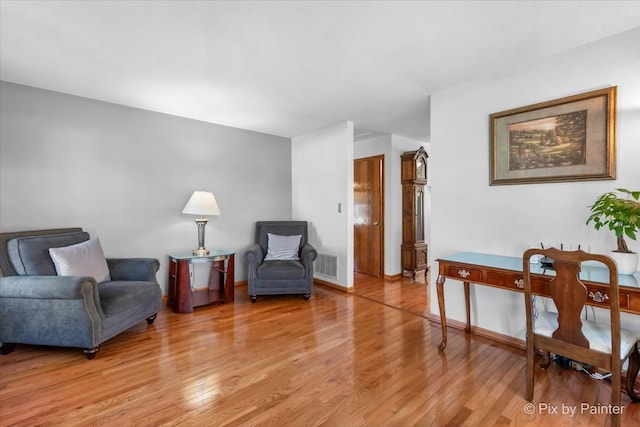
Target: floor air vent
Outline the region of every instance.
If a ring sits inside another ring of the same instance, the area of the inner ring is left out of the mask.
[[[314,263],[314,272],[326,276],[337,279],[337,256],[322,254],[319,253]]]

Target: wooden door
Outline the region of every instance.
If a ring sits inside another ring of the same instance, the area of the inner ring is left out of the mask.
[[[384,155],[358,159],[354,161],[354,252],[354,271],[360,273],[382,278],[384,273],[383,257],[384,251],[384,226],[383,165]]]

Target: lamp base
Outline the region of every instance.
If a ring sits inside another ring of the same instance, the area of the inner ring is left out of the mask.
[[[192,251],[194,256],[207,256],[211,252],[204,247],[205,235],[205,228],[208,220],[205,218],[195,219],[198,229],[198,248]]]
[[[192,251],[194,252],[192,252],[194,256],[206,256],[210,254],[210,252],[208,249],[201,247],[199,248]]]

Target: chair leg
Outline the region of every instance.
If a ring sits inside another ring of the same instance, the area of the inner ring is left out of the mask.
[[[613,371],[611,374],[611,407],[614,409],[611,414],[611,427],[620,427],[620,414],[618,411],[621,406],[621,373],[620,364],[618,364],[618,368],[612,366]]]
[[[154,313],[153,315],[147,318],[146,319],[148,325],[152,325],[157,317],[157,313]]]
[[[84,354],[86,355],[87,359],[91,360],[94,359],[96,355],[99,350],[99,346],[95,346],[97,347],[91,348],[83,349]]]
[[[533,344],[528,343],[526,351],[527,352],[526,363],[526,382],[525,399],[530,402],[533,400],[534,382],[535,349],[533,348]]]
[[[11,343],[3,342],[1,347],[0,348],[0,354],[5,355],[9,354],[14,351],[16,345],[15,343]]]
[[[308,301],[310,299],[310,295],[312,294],[308,293],[305,293],[303,296],[305,301]]]
[[[546,369],[549,367],[550,363],[550,352],[545,350],[544,352],[543,350],[543,359],[540,364],[540,366],[542,369]]]
[[[533,400],[534,378],[533,368],[533,364],[527,363],[526,372],[526,388],[525,399],[530,402]]]
[[[635,382],[638,376],[640,369],[640,349],[638,343],[636,343],[632,352],[629,357],[628,367],[625,386],[627,392],[629,396],[633,402],[640,402],[640,396],[634,390]]]
[[[255,295],[250,295],[251,302],[254,303],[257,301],[257,296]]]

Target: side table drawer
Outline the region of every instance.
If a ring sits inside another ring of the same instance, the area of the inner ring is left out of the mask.
[[[483,282],[483,276],[481,270],[471,269],[465,266],[449,265],[447,275],[451,277],[459,278],[459,279],[470,282]]]

